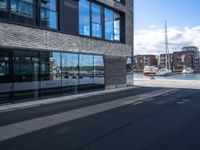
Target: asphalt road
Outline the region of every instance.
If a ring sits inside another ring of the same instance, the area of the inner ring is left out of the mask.
[[[125,105],[83,117],[74,120],[68,121],[32,132],[13,137],[6,140],[0,141],[0,150],[200,150],[200,90],[181,89],[151,98],[146,98],[141,101]],[[113,102],[133,100],[133,96],[148,93],[155,91],[161,90],[161,88],[146,88],[142,87],[110,94],[106,94],[99,96],[95,96],[88,98],[84,98],[72,101],[58,103],[31,108],[21,109],[0,113],[0,128],[5,129],[5,133],[11,131],[10,125],[29,120],[31,121],[35,119],[53,115],[78,109],[103,104],[107,107],[106,102]],[[48,124],[48,122],[43,122],[44,124]],[[32,126],[37,126],[37,124],[33,124]]]

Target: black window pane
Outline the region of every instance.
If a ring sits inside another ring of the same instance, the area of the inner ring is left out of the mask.
[[[93,89],[94,79],[93,81],[94,77],[94,66],[93,55],[80,54],[79,57],[79,80],[80,90],[88,90]]]
[[[13,89],[12,90],[12,85],[10,79],[10,72],[9,57],[9,53],[7,52],[0,51],[0,103],[7,102],[9,101],[9,98],[11,93]]]
[[[9,1],[7,0],[0,0],[0,9],[7,9],[8,7],[7,2]]]
[[[56,95],[60,95],[61,93],[61,68],[62,70],[61,63],[61,53],[59,52],[42,52],[40,55],[40,81],[41,79],[40,85],[41,91],[41,96],[47,96],[47,97]]]
[[[79,0],[79,34],[82,35],[90,36],[90,2],[87,0]]]
[[[13,64],[14,82],[14,94],[15,100],[31,99],[38,98],[39,94],[39,53],[37,52],[18,51],[14,51],[13,54]]]
[[[102,36],[102,21],[101,10],[101,6],[98,5],[94,3],[92,3],[92,35],[93,37],[97,37],[101,38]]]
[[[78,54],[68,53],[63,53],[62,56],[62,92],[65,93],[75,93],[77,92],[78,82]]]

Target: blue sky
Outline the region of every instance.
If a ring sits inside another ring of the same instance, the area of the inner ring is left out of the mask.
[[[148,27],[150,25],[163,26],[165,18],[167,20],[168,24],[168,25],[173,26],[179,27],[190,26],[190,27],[195,26],[200,24],[200,0],[135,0],[135,29],[137,30],[139,29]]]
[[[192,45],[200,47],[200,0],[135,0],[134,18],[135,32],[135,54],[160,53],[164,52],[164,25],[165,19],[167,20],[170,51],[178,51],[184,46]]]

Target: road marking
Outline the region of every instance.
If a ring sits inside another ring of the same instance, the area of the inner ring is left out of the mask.
[[[19,136],[33,132],[53,126],[58,125],[62,123],[67,122],[85,117],[99,113],[117,108],[121,107],[141,101],[142,101],[148,98],[152,98],[158,96],[174,91],[174,89],[162,89],[143,94],[135,95],[136,96],[122,98],[114,101],[108,102],[103,103],[85,107],[76,109],[69,111],[56,114],[37,118],[16,123],[0,127],[0,141],[2,141]]]

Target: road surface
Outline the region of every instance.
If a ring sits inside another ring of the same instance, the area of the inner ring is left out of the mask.
[[[123,91],[77,99],[77,100],[62,102],[55,104],[51,104],[30,108],[25,108],[4,112],[0,112],[0,150],[200,150],[200,90],[163,88],[138,87],[140,88],[130,89]]]

